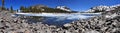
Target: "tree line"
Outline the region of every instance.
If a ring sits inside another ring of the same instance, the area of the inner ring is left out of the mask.
[[[27,7],[23,6],[20,6],[21,13],[22,12],[26,12],[39,13],[44,12],[51,13],[49,12],[56,13],[72,13],[64,10],[54,8],[46,7],[41,7],[31,6]],[[18,9],[16,10],[13,9],[13,6],[10,6],[10,8],[6,8],[5,5],[5,0],[2,0],[2,7],[1,5],[0,10],[5,11],[3,10],[12,11],[10,12],[18,11]]]
[[[54,8],[47,7],[43,7],[31,6],[27,7],[23,6],[20,7],[21,12],[26,12],[39,13],[43,12],[50,13],[71,13],[67,11]]]
[[[3,10],[10,11],[14,11],[13,6],[10,6],[10,8],[6,8],[5,5],[5,0],[2,0],[2,7],[1,5],[0,10],[5,11]]]

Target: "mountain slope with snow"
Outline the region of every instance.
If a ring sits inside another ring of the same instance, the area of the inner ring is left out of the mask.
[[[116,5],[110,6],[105,6],[101,5],[101,6],[92,7],[91,9],[87,10],[87,12],[93,12],[94,13],[99,12],[103,12],[107,11],[116,10],[118,8],[120,8],[120,4]]]

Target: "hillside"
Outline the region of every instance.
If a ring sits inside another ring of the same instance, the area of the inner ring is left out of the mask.
[[[21,6],[20,10],[22,10],[22,12],[26,12],[39,13],[43,12],[50,13],[71,13],[76,11],[68,11],[55,8],[51,8],[44,5],[35,5],[33,6],[25,7]]]
[[[102,6],[104,5],[92,7],[91,9],[87,10],[87,12],[93,13],[97,13],[102,12],[111,11],[120,10],[120,4],[116,5],[110,6]]]

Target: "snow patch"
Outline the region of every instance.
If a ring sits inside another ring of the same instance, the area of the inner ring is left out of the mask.
[[[38,16],[49,17],[53,17],[65,19],[71,19],[69,20],[74,19],[85,19],[91,17],[95,17],[93,16],[86,16],[87,14],[90,15],[88,14],[95,15],[100,15],[102,13],[15,13],[19,15],[32,16]],[[85,14],[86,14],[86,15],[85,16]]]

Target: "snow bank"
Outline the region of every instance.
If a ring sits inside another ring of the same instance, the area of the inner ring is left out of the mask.
[[[15,14],[19,15],[32,16],[37,16],[50,17],[56,17],[60,18],[73,19],[84,19],[90,17],[94,17],[96,15],[100,15],[102,13],[17,13]],[[85,16],[87,15],[95,15],[93,16]]]

